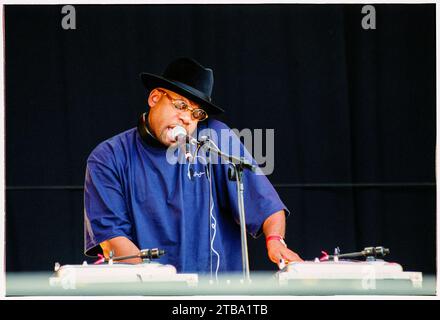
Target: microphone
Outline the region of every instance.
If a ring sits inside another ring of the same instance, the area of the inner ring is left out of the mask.
[[[157,259],[161,257],[161,256],[165,254],[165,250],[156,248],[152,248],[154,249],[142,249],[138,254],[126,256],[122,256],[112,257],[112,251],[111,253],[111,257],[107,259],[106,257],[105,261],[113,260],[114,261],[124,260],[134,258],[149,259],[147,260]]]
[[[152,248],[154,249],[146,249],[140,250],[139,257],[143,259],[147,259],[151,260],[152,259],[156,259],[165,254],[165,250],[160,249],[156,248]]]
[[[183,139],[185,139],[185,159],[188,161],[192,161],[193,157],[190,151],[190,144],[197,145],[198,141],[192,137],[188,135],[186,129],[180,126],[175,126],[172,130],[171,134],[173,138],[181,143],[183,142]]]

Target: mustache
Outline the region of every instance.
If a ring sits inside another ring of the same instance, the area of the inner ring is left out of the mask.
[[[177,126],[179,126],[185,129],[188,135],[190,135],[195,131],[197,127],[195,128],[191,131],[190,127],[182,124],[180,123],[173,123],[169,125],[162,130],[162,132],[166,131],[169,128],[173,129],[174,128]]]
[[[171,130],[177,126],[184,128],[188,135],[191,135],[195,130],[195,129],[191,131],[189,127],[184,125],[180,123],[172,123],[166,126],[160,131],[159,136],[161,141],[167,140],[168,135],[170,130]]]

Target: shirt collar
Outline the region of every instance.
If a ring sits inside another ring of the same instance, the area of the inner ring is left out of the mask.
[[[138,127],[137,125],[138,132],[144,143],[150,146],[161,148],[168,148],[158,140],[151,131],[151,130],[148,123],[148,112],[146,112],[141,115],[138,122]]]

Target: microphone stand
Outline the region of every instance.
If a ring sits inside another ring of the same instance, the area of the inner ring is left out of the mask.
[[[222,158],[229,162],[232,166],[228,171],[228,176],[229,180],[237,182],[237,187],[238,199],[237,197],[239,212],[241,240],[242,264],[244,280],[250,283],[250,276],[248,252],[247,241],[246,224],[245,219],[244,196],[243,171],[247,169],[255,172],[257,167],[244,158],[243,157],[239,158],[226,154],[217,148],[213,148],[210,144],[211,140],[206,137],[201,137],[204,139],[198,142],[198,144],[209,152],[212,152]]]

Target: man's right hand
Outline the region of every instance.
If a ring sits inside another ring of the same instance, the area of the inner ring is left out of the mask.
[[[103,242],[100,245],[103,251],[105,258],[108,259],[110,258],[110,252],[113,251],[113,257],[122,256],[130,256],[139,254],[140,252],[139,248],[130,240],[128,238],[121,236],[116,237]],[[142,263],[142,258],[129,258],[131,259],[120,260],[116,261],[118,262],[134,264]]]

